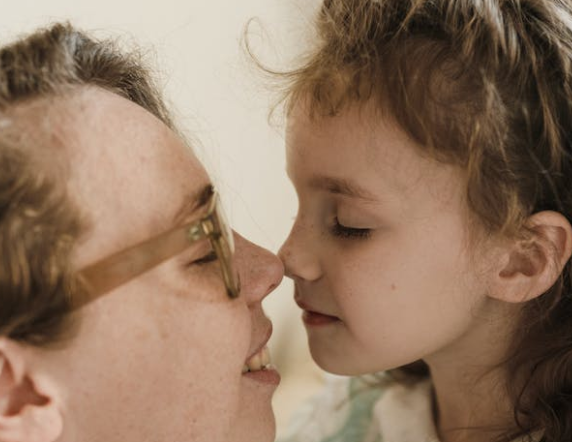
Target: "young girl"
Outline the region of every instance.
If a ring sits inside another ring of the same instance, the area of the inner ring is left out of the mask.
[[[318,43],[302,67],[287,74],[287,172],[299,196],[299,210],[292,230],[280,253],[289,276],[295,281],[295,299],[302,311],[313,358],[325,371],[352,376],[383,372],[373,380],[361,377],[338,382],[300,416],[287,441],[399,442],[572,441],[572,286],[570,266],[572,247],[572,2],[566,0],[324,0],[317,22]]]

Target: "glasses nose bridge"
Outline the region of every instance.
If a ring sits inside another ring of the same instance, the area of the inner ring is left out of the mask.
[[[235,263],[235,243],[233,233],[222,209],[219,197],[215,195],[216,199],[208,216],[200,223],[204,233],[209,239],[217,255],[220,262],[221,271],[228,297],[232,299],[239,298],[241,291],[241,287],[240,276]]]

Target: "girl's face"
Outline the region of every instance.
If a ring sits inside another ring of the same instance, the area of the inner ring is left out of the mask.
[[[292,230],[280,252],[287,273],[295,281],[295,300],[302,309],[313,359],[325,370],[340,374],[358,374],[393,368],[466,344],[471,338],[490,301],[486,294],[487,278],[486,259],[470,244],[468,210],[464,200],[465,184],[461,169],[422,156],[415,143],[390,119],[350,108],[339,116],[312,121],[300,105],[290,116],[286,134],[287,172],[298,194],[299,208]]]

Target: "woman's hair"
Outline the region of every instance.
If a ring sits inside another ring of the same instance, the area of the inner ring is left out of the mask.
[[[376,111],[390,116],[427,154],[440,161],[457,165],[466,171],[466,198],[472,216],[488,235],[526,236],[526,219],[539,210],[556,210],[572,222],[572,6],[569,0],[325,0],[317,18],[317,42],[298,69],[279,74],[286,82],[284,98],[287,112],[303,101],[312,118],[336,115],[349,106],[373,106]],[[546,442],[572,442],[572,288],[569,261],[555,285],[539,298],[526,304],[511,355],[504,364],[507,373],[522,381],[509,386],[518,432],[504,435],[507,439],[544,428]],[[400,372],[427,373],[427,367],[418,363],[408,367],[402,367]]]
[[[66,163],[67,158],[47,160],[52,154],[46,137],[30,136],[29,132],[36,132],[33,124],[25,121],[13,122],[16,118],[25,119],[25,114],[15,117],[14,111],[19,105],[46,98],[45,108],[49,113],[50,99],[61,96],[80,87],[98,87],[108,90],[141,106],[172,127],[171,120],[164,104],[148,73],[135,53],[123,53],[111,41],[97,41],[67,24],[56,24],[46,29],[38,31],[0,49],[0,335],[35,345],[55,344],[68,335],[70,328],[69,314],[73,307],[73,296],[80,286],[75,280],[70,263],[72,248],[85,228],[79,209],[67,194],[66,177],[61,177],[62,163]]]

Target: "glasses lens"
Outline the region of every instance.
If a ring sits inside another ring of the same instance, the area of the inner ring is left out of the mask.
[[[235,249],[233,234],[227,221],[221,206],[220,200],[217,195],[214,217],[220,234],[215,240],[218,245],[219,253],[221,253],[221,268],[229,297],[234,298],[238,297],[240,292],[240,283],[239,276],[233,264],[233,257]]]

